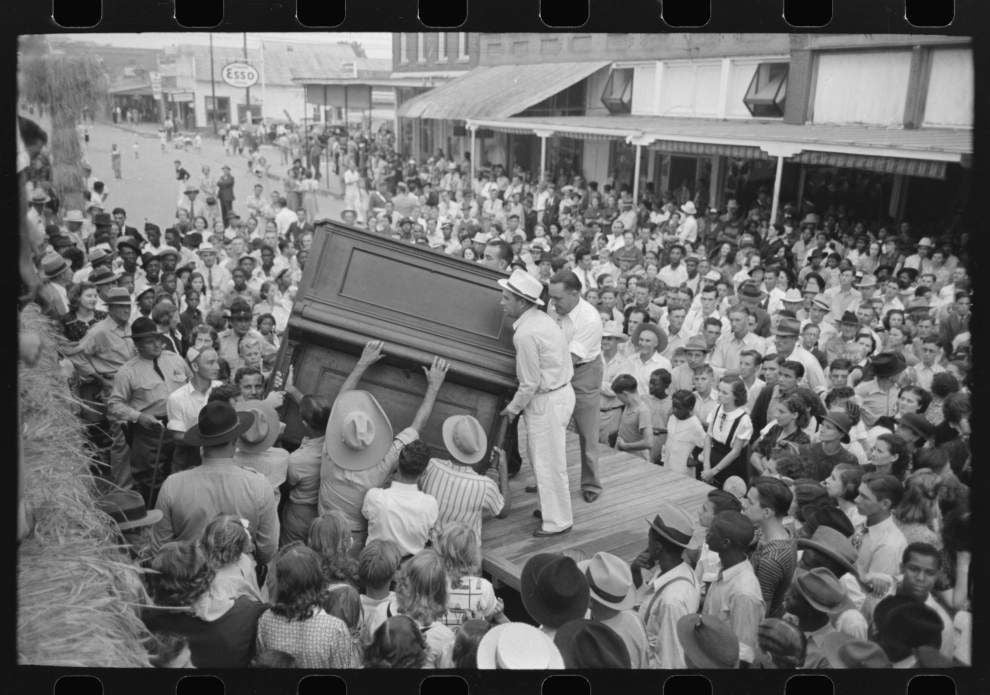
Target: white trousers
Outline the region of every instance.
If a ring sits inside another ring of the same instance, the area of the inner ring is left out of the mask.
[[[575,405],[575,393],[569,384],[555,391],[534,396],[521,414],[519,426],[520,450],[525,449],[535,475],[543,520],[542,529],[548,532],[558,532],[570,527],[573,523],[567,468],[565,433]]]

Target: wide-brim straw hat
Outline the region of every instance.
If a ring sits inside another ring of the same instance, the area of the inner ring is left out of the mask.
[[[237,444],[238,450],[247,453],[259,453],[265,451],[271,447],[279,436],[281,429],[278,413],[269,402],[258,400],[249,400],[235,404],[235,409],[239,412],[249,412],[253,414],[253,421],[250,427],[240,434]]]
[[[487,436],[480,422],[475,418],[469,415],[455,415],[447,418],[442,424],[442,437],[445,447],[457,461],[466,464],[475,464],[483,459],[487,450]]]
[[[484,635],[479,643],[476,654],[477,669],[524,670],[537,670],[564,669],[564,663],[561,654],[551,638],[536,627],[525,623],[511,622],[494,626]]]
[[[393,430],[388,417],[375,397],[363,390],[351,390],[339,395],[333,404],[327,426],[324,447],[331,460],[342,469],[357,471],[365,470],[381,462],[391,445],[393,437]]]

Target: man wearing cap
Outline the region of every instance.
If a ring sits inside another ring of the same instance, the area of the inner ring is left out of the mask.
[[[240,343],[247,338],[253,338],[259,341],[261,345],[264,367],[270,369],[278,350],[269,342],[252,326],[253,316],[251,305],[241,299],[235,299],[230,305],[230,327],[219,334],[219,356],[229,364],[232,373],[245,364],[240,356]],[[240,268],[234,272],[235,279],[243,281],[243,272]]]
[[[167,426],[174,440],[174,452],[171,469],[176,472],[199,465],[201,461],[199,447],[190,445],[185,442],[185,434],[196,425],[199,413],[206,404],[212,389],[223,384],[217,378],[219,374],[219,357],[211,347],[201,351],[191,347],[187,353],[187,358],[192,370],[192,375],[188,383],[178,388],[170,394],[166,402]]]
[[[502,493],[508,491],[508,479],[504,451],[492,449],[491,464],[484,475],[478,474],[473,467],[485,458],[487,451],[487,437],[480,423],[471,415],[453,415],[446,419],[442,427],[443,440],[451,460],[431,458],[420,480],[420,489],[436,499],[439,507],[438,529],[441,534],[443,529],[453,523],[463,523],[472,528],[480,542],[482,535],[482,520],[484,516],[506,517],[510,508],[510,499]]]
[[[795,319],[781,318],[774,333],[774,341],[779,362],[789,360],[801,363],[804,367],[804,375],[803,380],[812,391],[819,394],[825,391],[828,386],[822,367],[818,360],[800,345],[798,340],[800,328],[800,323]]]
[[[366,344],[352,372],[341,386],[331,411],[327,426],[321,467],[318,509],[321,516],[332,509],[344,513],[350,521],[354,545],[351,552],[356,555],[364,545],[367,532],[367,522],[361,511],[366,493],[371,488],[380,487],[395,470],[403,446],[417,439],[431,412],[449,367],[445,360],[435,358],[429,370],[425,368],[427,389],[411,424],[394,436],[390,421],[378,401],[368,392],[355,389],[366,370],[383,356],[381,341],[372,341]]]
[[[228,514],[245,520],[253,542],[255,560],[264,566],[273,558],[277,547],[279,528],[275,499],[268,481],[257,471],[236,465],[234,461],[235,441],[254,422],[251,412],[237,412],[229,403],[219,400],[206,404],[198,414],[197,423],[185,435],[185,444],[201,447],[202,465],[167,476],[161,487],[156,506],[164,515],[154,529],[153,546],[156,551],[162,544],[174,540],[198,540],[209,523],[219,515]]]
[[[497,280],[503,292],[500,304],[504,312],[513,320],[513,341],[516,352],[516,369],[519,385],[513,398],[500,414],[511,419],[521,415],[519,433],[521,447],[525,447],[534,470],[542,513],[542,524],[534,533],[536,537],[557,535],[569,531],[573,524],[568,483],[565,441],[565,429],[575,407],[575,394],[570,382],[574,372],[570,348],[562,330],[551,317],[538,308],[545,304],[540,298],[543,287],[539,281],[524,271],[516,269],[508,279]]]
[[[114,420],[123,424],[131,448],[130,465],[137,489],[152,507],[157,493],[157,488],[169,471],[173,454],[173,438],[167,430],[166,402],[171,393],[188,382],[192,374],[186,362],[176,353],[163,351],[155,321],[140,317],[132,324],[129,336],[137,348],[137,355],[126,362],[117,371],[108,401],[108,414]]]
[[[581,283],[577,276],[569,270],[561,270],[551,277],[549,285],[549,296],[552,301],[553,316],[565,336],[573,365],[573,376],[570,382],[576,396],[572,416],[580,441],[581,465],[581,491],[586,502],[593,502],[600,496],[602,488],[597,473],[598,456],[597,445],[599,437],[601,385],[604,368],[601,352],[603,327],[600,314],[581,295]]]
[[[863,422],[866,427],[872,427],[880,417],[891,417],[896,415],[900,389],[898,377],[907,369],[905,358],[898,352],[884,352],[874,356],[871,361],[875,378],[862,381],[854,387],[860,402]]]
[[[753,540],[754,530],[752,522],[740,512],[724,511],[716,514],[707,532],[706,541],[709,547],[719,555],[722,569],[710,588],[704,602],[703,615],[720,618],[730,625],[740,644],[740,660],[750,663],[754,662],[758,628],[764,617],[765,605],[760,585],[746,552]]]
[[[700,603],[700,593],[695,572],[683,557],[685,549],[690,545],[694,526],[691,518],[681,507],[662,501],[659,512],[649,525],[647,552],[632,562],[632,571],[636,577],[642,570],[657,566],[655,576],[644,585],[638,614],[646,630],[648,646],[648,669],[667,669],[685,668],[684,651],[677,634],[677,624],[684,616],[697,613]]]

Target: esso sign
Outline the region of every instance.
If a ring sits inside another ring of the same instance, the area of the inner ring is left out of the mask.
[[[258,71],[248,63],[240,62],[226,64],[221,70],[221,76],[224,82],[229,85],[236,88],[248,88],[253,86],[258,82],[259,78]]]

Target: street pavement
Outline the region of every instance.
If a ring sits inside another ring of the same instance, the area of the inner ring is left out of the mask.
[[[180,186],[175,176],[174,160],[180,160],[195,182],[199,181],[202,165],[210,165],[212,176],[219,177],[222,165],[228,164],[235,179],[234,211],[246,217],[245,202],[252,193],[254,184],[260,182],[266,195],[282,188],[282,178],[288,166],[282,165],[279,150],[273,146],[262,146],[262,152],[268,161],[271,177],[260,179],[248,171],[247,156],[226,155],[220,139],[204,135],[201,151],[175,149],[173,143],[167,143],[166,151],[162,153],[157,133],[157,126],[151,124],[118,126],[111,123],[88,124],[90,139],[88,146],[83,143],[84,158],[92,166],[94,175],[106,183],[109,194],[105,204],[107,211],[119,206],[126,210],[128,222],[143,232],[144,221],[151,221],[164,229],[174,221]],[[338,219],[344,207],[342,198],[323,191],[317,194],[319,215]],[[122,152],[122,179],[114,179],[110,154],[112,144],[116,144]],[[133,148],[135,142],[138,146],[136,159]]]

